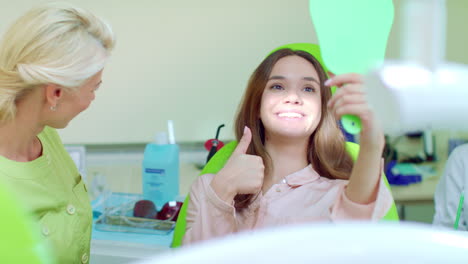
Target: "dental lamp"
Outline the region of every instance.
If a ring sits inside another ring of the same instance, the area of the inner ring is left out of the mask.
[[[397,135],[413,131],[441,129],[468,129],[468,122],[464,121],[468,111],[468,65],[453,63],[444,61],[446,17],[446,4],[444,0],[405,0],[403,7],[403,30],[401,46],[402,60],[386,61],[365,76],[365,85],[367,89],[368,101],[386,134]]]

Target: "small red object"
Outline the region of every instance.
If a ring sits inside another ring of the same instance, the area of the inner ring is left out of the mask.
[[[176,221],[183,203],[181,202],[171,201],[166,203],[163,207],[157,214],[155,218],[161,220],[167,220]]]
[[[221,141],[217,139],[210,139],[205,142],[204,146],[206,150],[210,151],[213,146],[217,143],[216,151],[217,149],[217,151],[223,147],[224,145],[225,144]]]
[[[157,213],[156,207],[154,203],[152,201],[148,200],[140,200],[135,203],[133,212],[133,216],[138,217],[148,218],[152,218],[156,217]]]

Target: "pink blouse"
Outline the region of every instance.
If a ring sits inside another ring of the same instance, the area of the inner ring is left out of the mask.
[[[323,221],[356,220],[378,220],[385,216],[393,202],[392,195],[381,178],[376,200],[369,204],[360,204],[353,202],[346,197],[345,190],[348,180],[333,180],[320,176],[310,165],[305,168],[285,177],[282,182],[274,185],[264,194],[260,193],[256,198],[247,208],[236,211],[232,204],[228,204],[219,198],[211,187],[210,184],[215,174],[206,174],[199,177],[193,184],[191,188],[186,220],[186,233],[182,244],[189,244],[194,242],[222,236],[245,230],[249,230],[288,224]]]

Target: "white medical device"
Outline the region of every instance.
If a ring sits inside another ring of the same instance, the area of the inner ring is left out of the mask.
[[[401,48],[402,52],[402,59],[397,61],[387,61],[367,75],[365,81],[367,89],[368,101],[386,134],[397,135],[412,131],[442,129],[468,129],[468,85],[468,66],[444,61],[445,54],[446,8],[444,0],[404,0],[403,5],[403,28]]]

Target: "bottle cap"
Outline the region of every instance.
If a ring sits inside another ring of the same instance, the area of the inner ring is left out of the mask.
[[[155,143],[159,145],[163,145],[168,144],[168,137],[166,132],[162,131],[157,133],[156,132],[155,139]]]

